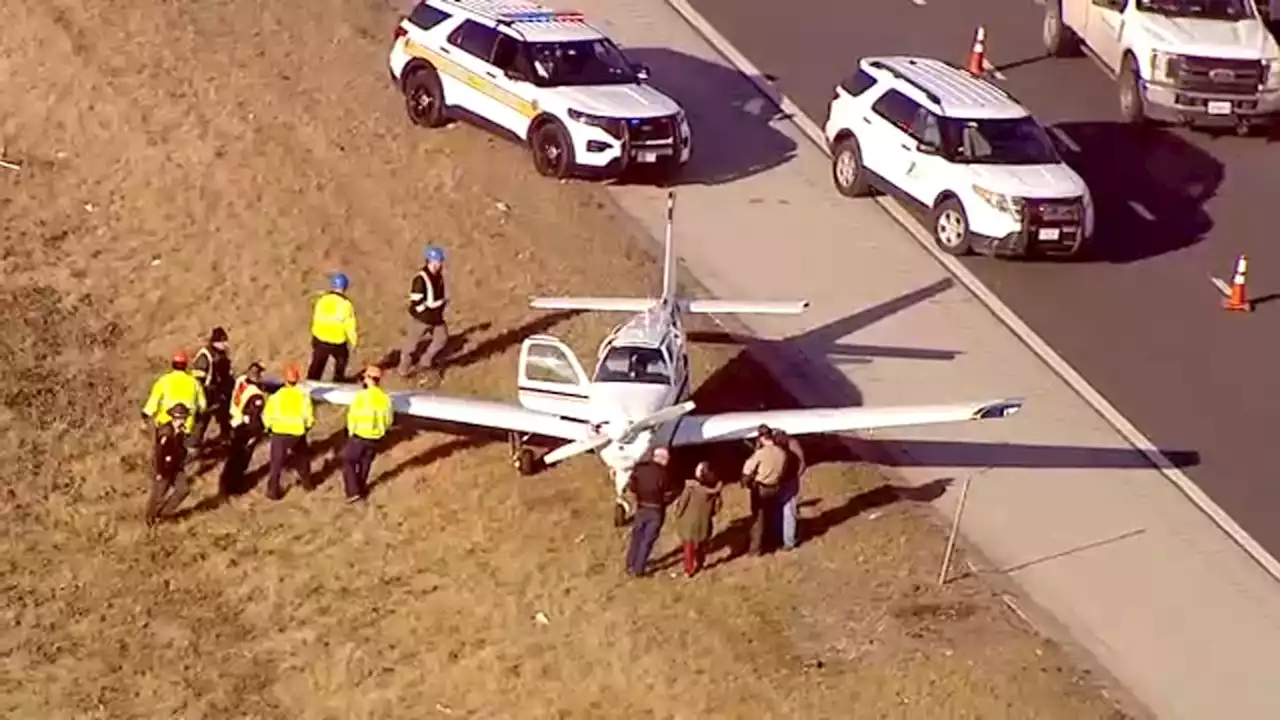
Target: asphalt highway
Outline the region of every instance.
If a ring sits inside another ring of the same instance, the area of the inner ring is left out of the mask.
[[[1280,473],[1274,472],[1280,438],[1277,371],[1280,358],[1280,264],[1280,230],[1272,214],[1280,211],[1280,135],[1245,138],[1163,127],[1142,136],[1119,124],[1114,82],[1089,57],[1045,59],[1040,39],[1041,7],[1027,0],[877,0],[873,2],[814,0],[745,4],[738,0],[693,0],[694,7],[821,126],[835,85],[865,55],[918,53],[963,63],[977,24],[986,25],[988,58],[1006,77],[1000,82],[1044,122],[1067,136],[1065,158],[1090,184],[1099,211],[1094,253],[1080,262],[1029,262],[971,258],[964,262],[1101,393],[1163,450],[1192,458],[1182,469],[1273,555],[1280,556]],[[1250,294],[1258,304],[1253,314],[1226,312],[1209,277],[1230,278],[1236,254],[1248,253]]]

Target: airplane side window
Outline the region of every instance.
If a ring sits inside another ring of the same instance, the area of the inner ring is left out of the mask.
[[[533,345],[529,350],[526,361],[525,370],[526,377],[531,381],[540,382],[570,384],[578,384],[578,378],[568,357],[557,347],[546,345]]]

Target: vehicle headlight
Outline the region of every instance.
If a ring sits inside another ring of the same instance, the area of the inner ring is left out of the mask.
[[[570,119],[576,122],[601,129],[612,136],[621,139],[624,133],[624,121],[620,119],[604,117],[581,112],[570,108],[567,113]]]
[[[1280,58],[1265,60],[1263,90],[1280,90]]]
[[[1011,216],[1020,221],[1025,203],[1023,199],[995,192],[974,184],[972,188],[975,194],[994,209]]]
[[[1161,83],[1171,83],[1175,81],[1178,72],[1179,56],[1175,54],[1159,51],[1153,51],[1150,56],[1150,78],[1152,82]]]

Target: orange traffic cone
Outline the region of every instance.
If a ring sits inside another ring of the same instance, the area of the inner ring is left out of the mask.
[[[1223,303],[1223,307],[1228,310],[1248,312],[1252,310],[1252,303],[1248,300],[1247,291],[1247,257],[1242,254],[1236,259],[1235,272],[1226,298]]]
[[[985,26],[979,26],[976,31],[974,42],[969,52],[966,64],[966,70],[972,74],[980,76],[983,75],[985,67]]]

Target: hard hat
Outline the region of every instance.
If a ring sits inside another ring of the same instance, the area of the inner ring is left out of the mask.
[[[339,272],[331,276],[330,281],[330,287],[334,290],[341,292],[347,290],[349,283],[349,279],[346,274]]]
[[[229,340],[228,335],[226,330],[222,327],[215,327],[211,333],[209,343],[225,342]]]
[[[290,365],[285,369],[284,376],[285,382],[290,384],[299,382],[301,375],[301,371],[298,365]]]
[[[168,413],[171,418],[177,420],[185,420],[189,414],[189,409],[184,403],[178,403],[173,405],[168,409]]]
[[[443,262],[445,258],[443,250],[436,246],[428,246],[423,253],[427,262]]]
[[[382,379],[382,371],[380,367],[376,365],[371,365],[364,370],[363,375],[366,378],[376,380]]]
[[[188,357],[185,351],[179,350],[174,352],[171,358],[171,364],[175,367],[181,368],[186,366],[188,362]]]

